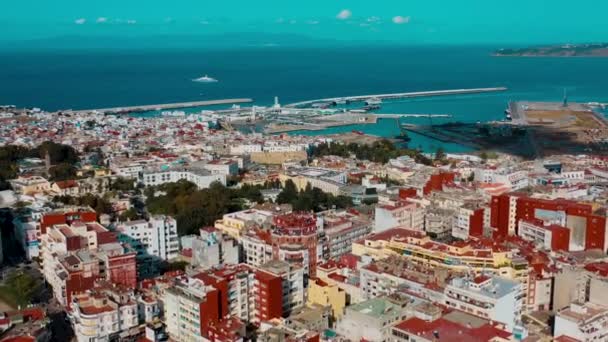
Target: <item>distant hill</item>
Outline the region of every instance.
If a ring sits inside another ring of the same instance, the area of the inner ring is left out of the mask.
[[[592,44],[571,44],[559,45],[543,46],[512,49],[501,49],[494,52],[492,56],[535,57],[608,57],[608,43],[594,43]]]

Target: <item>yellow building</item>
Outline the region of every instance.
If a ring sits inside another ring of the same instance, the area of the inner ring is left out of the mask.
[[[245,231],[249,228],[255,226],[261,226],[271,221],[274,214],[269,211],[253,209],[250,209],[241,211],[223,215],[222,219],[214,221],[214,227],[234,238],[238,239],[242,234]]]
[[[330,284],[318,278],[311,278],[308,287],[308,304],[310,305],[317,304],[323,306],[330,306],[331,310],[332,318],[334,322],[342,317],[346,303],[346,292],[334,284]]]
[[[527,261],[519,255],[516,248],[509,248],[495,242],[479,240],[473,240],[451,244],[438,243],[422,233],[400,228],[394,228],[387,231],[369,236],[364,240],[353,243],[352,253],[359,256],[366,255],[376,259],[383,259],[391,255],[398,255],[408,259],[414,263],[428,267],[440,267],[455,271],[466,272],[472,271],[477,274],[490,272],[503,277],[518,280],[527,288],[529,273],[529,266]]]
[[[45,193],[51,190],[51,184],[45,178],[38,176],[21,176],[17,178],[9,181],[14,191],[20,194],[28,195],[32,195]]]

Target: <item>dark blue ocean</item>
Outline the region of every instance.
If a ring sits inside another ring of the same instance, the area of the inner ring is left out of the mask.
[[[286,48],[277,47],[230,49],[181,49],[115,50],[103,49],[83,51],[26,50],[0,53],[0,103],[42,108],[46,110],[95,108],[229,98],[253,98],[257,104],[271,104],[275,95],[284,103],[319,98],[366,94],[482,87],[509,87],[506,93],[425,98],[383,103],[382,113],[429,113],[452,114],[454,121],[476,122],[501,119],[508,100],[561,101],[565,88],[571,101],[608,102],[608,58],[514,58],[489,56],[495,47],[352,47]],[[397,125],[388,120],[373,127],[364,127],[365,131],[386,136],[398,131]],[[206,74],[217,79],[219,83],[195,83],[190,80]],[[422,119],[410,119],[411,123],[420,123]]]

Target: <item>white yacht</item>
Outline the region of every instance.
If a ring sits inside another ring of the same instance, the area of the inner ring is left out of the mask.
[[[193,80],[194,82],[205,83],[214,83],[219,81],[215,79],[210,77],[207,75],[205,75],[205,76],[197,78]]]

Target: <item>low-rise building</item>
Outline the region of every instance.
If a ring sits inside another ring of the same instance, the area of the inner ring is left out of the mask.
[[[378,205],[375,209],[375,219],[374,232],[382,232],[395,227],[406,227],[411,230],[423,231],[424,227],[424,211],[418,204],[406,201],[402,201],[392,205]]]
[[[307,302],[310,306],[315,304],[323,306],[329,306],[331,309],[331,317],[334,322],[342,317],[346,303],[346,292],[335,284],[330,284],[318,278],[311,278],[308,283]]]
[[[562,337],[566,337],[580,341],[604,341],[608,339],[608,306],[590,303],[582,304],[578,302],[573,302],[568,306],[558,311],[555,317],[555,321],[554,336],[557,338]]]
[[[482,318],[487,319],[504,324],[506,330],[511,332],[521,321],[521,316],[524,302],[523,301],[524,295],[521,284],[515,281],[500,277],[480,275],[471,280],[466,278],[455,278],[446,286],[444,304],[449,307],[463,311]]]
[[[373,298],[363,302],[346,307],[344,316],[338,321],[336,331],[341,336],[351,341],[359,341],[363,340],[370,341],[385,341],[389,339],[391,335],[391,330],[394,325],[407,318],[408,314],[405,306],[399,305],[392,302],[387,297]]]
[[[70,316],[76,337],[77,342],[106,341],[118,339],[137,338],[137,332],[135,336],[129,336],[133,333],[128,330],[139,325],[137,304],[132,298],[132,293],[115,293],[117,289],[113,289],[109,294],[104,291],[91,290],[74,296]]]

